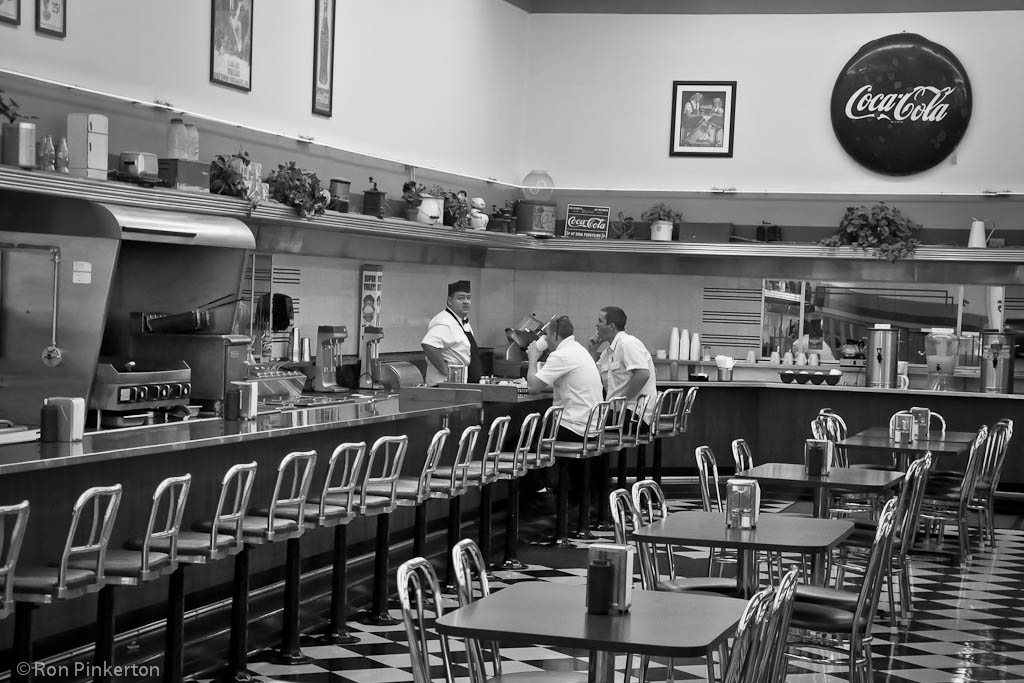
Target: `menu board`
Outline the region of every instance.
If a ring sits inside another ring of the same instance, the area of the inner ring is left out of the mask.
[[[580,238],[607,239],[609,225],[610,207],[568,204],[564,232],[564,237]]]

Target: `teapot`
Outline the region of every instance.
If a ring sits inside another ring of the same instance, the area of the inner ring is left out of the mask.
[[[865,358],[864,351],[866,340],[862,338],[859,340],[847,339],[845,344],[840,347],[839,352],[840,357],[846,359],[861,359]]]

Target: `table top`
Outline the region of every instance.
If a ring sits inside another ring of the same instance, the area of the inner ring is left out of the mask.
[[[970,446],[977,434],[976,432],[954,431],[947,431],[944,435],[939,431],[930,431],[928,440],[924,441],[919,440],[909,444],[897,444],[889,437],[889,429],[885,427],[871,427],[837,443],[842,446],[874,450],[898,451],[916,453],[928,452],[946,454],[964,454],[970,451]]]
[[[853,522],[847,519],[827,519],[791,516],[772,513],[760,513],[755,529],[727,528],[724,516],[716,512],[683,511],[671,514],[663,520],[642,527],[631,534],[637,542],[683,544],[743,549],[767,549],[787,552],[822,553],[834,547],[851,534],[854,528]]]
[[[631,611],[623,614],[593,615],[586,611],[586,585],[568,585],[537,581],[518,583],[441,617],[436,623],[437,631],[452,636],[467,637],[513,644],[549,644],[581,649],[675,657],[700,657],[732,635],[746,604],[745,600],[699,593],[675,593],[633,590]]]
[[[828,476],[812,476],[807,474],[803,464],[775,463],[766,463],[737,473],[735,477],[753,479],[762,482],[784,483],[825,489],[835,487],[868,491],[883,491],[896,487],[904,477],[904,472],[858,468],[832,468]]]

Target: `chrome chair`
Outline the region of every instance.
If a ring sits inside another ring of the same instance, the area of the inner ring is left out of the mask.
[[[446,555],[447,561],[444,581],[446,586],[453,586],[454,576],[450,558],[452,549],[461,536],[461,498],[469,489],[471,484],[468,475],[481,428],[478,424],[465,427],[460,437],[458,447],[451,466],[443,468],[439,466],[431,478],[429,497],[448,500],[448,526],[446,538]]]
[[[643,427],[648,421],[644,419],[647,415],[650,398],[647,394],[642,394],[637,399],[632,410],[626,408],[618,418],[621,428],[618,432],[622,435],[616,440],[616,432],[607,432],[605,436],[605,447],[609,450],[618,450],[617,469],[617,482],[619,488],[627,488],[628,451],[637,449],[641,444],[641,432]]]
[[[430,640],[434,633],[433,622],[443,615],[443,597],[437,576],[431,564],[423,557],[416,557],[403,563],[397,570],[397,588],[410,656],[414,683],[432,683],[434,677],[432,673],[433,657],[439,657],[443,668],[443,680],[447,683],[454,683],[451,666],[450,646],[447,636],[436,632],[439,648],[431,647]]]
[[[606,531],[611,529],[609,510],[607,505],[608,495],[611,489],[610,478],[610,459],[612,453],[616,453],[621,460],[626,423],[626,409],[627,401],[625,396],[618,396],[609,399],[608,419],[604,428],[604,434],[602,438],[602,451],[598,456],[597,464],[599,471],[600,490],[598,492],[598,520],[594,526],[595,530]]]
[[[754,462],[751,449],[747,441],[742,438],[736,438],[731,443],[731,447],[734,459],[735,469],[737,473],[754,468]]]
[[[811,421],[811,431],[814,439],[830,441],[834,444],[834,453],[833,466],[843,468],[850,467],[846,449],[837,443],[847,437],[846,421],[826,407]],[[876,518],[881,505],[880,496],[855,492],[844,492],[841,487],[836,487],[831,490],[832,495],[828,507],[828,515],[832,517],[844,517],[854,514],[866,514],[872,519]]]
[[[604,431],[611,402],[601,401],[594,405],[589,414],[582,441],[578,442],[556,440],[553,444],[554,456],[559,459],[559,510],[562,511],[562,502],[565,502],[566,516],[561,521],[567,522],[568,490],[569,477],[568,464],[570,460],[582,460],[583,466],[579,507],[575,537],[583,539],[595,538],[590,530],[590,460],[602,454]],[[556,546],[569,547],[567,528],[558,527],[556,531]]]
[[[789,626],[791,620],[797,587],[797,569],[793,568],[781,577],[775,590],[764,639],[758,658],[757,670],[763,673],[757,679],[770,683],[782,683],[786,677],[787,660],[785,655]]]
[[[769,680],[763,678],[765,672],[760,667],[767,650],[766,633],[772,612],[774,587],[769,586],[752,596],[748,601],[738,623],[737,630],[727,658],[722,664],[725,671],[722,680],[726,683],[747,683],[751,681]],[[707,680],[714,681],[713,672],[709,670]]]
[[[495,567],[504,571],[525,569],[527,565],[518,560],[517,554],[519,530],[520,478],[525,476],[530,466],[529,458],[541,417],[540,413],[534,412],[528,414],[522,422],[515,447],[511,452],[500,452],[498,460],[499,479],[507,481],[506,519],[504,560]]]
[[[969,506],[969,511],[978,515],[978,523],[983,548],[986,543],[994,550],[995,546],[994,507],[995,494],[998,487],[1009,444],[1013,434],[1013,421],[1005,417],[991,427],[985,445],[985,454],[975,487],[975,495]]]
[[[872,651],[872,630],[885,571],[889,564],[895,528],[897,499],[892,497],[882,509],[869,558],[859,590],[855,592],[845,591],[840,589],[801,585],[797,586],[787,645],[787,657],[801,661],[831,664],[832,660],[820,656],[816,651],[821,650],[848,656],[850,681],[873,682]]]
[[[81,494],[73,506],[71,523],[60,560],[53,565],[19,565],[15,567],[11,597],[15,603],[15,627],[13,650],[23,662],[33,662],[32,618],[34,610],[40,605],[74,599],[100,590],[105,583],[104,562],[112,529],[122,494],[120,483],[109,486],[89,488]],[[13,681],[31,681],[33,676],[31,666],[26,672],[15,666],[12,676]],[[81,569],[71,566],[81,557],[90,557],[89,569]]]
[[[17,504],[4,506],[0,506],[0,555],[3,559],[0,565],[0,577],[3,587],[0,597],[0,620],[5,619],[14,611],[15,603],[13,598],[14,584],[13,578],[20,554],[20,550],[23,542],[30,511],[29,501],[24,500]]]
[[[635,476],[635,481],[645,480],[646,456],[648,447],[656,449],[657,441],[661,436],[674,430],[679,411],[683,409],[683,402],[685,398],[685,389],[679,388],[673,388],[658,392],[654,399],[654,404],[650,414],[650,420],[642,424],[638,434],[638,449]]]
[[[687,389],[680,388],[665,390],[669,394],[663,406],[663,414],[657,419],[652,470],[652,478],[660,484],[662,476],[662,466],[664,446],[663,440],[675,437],[686,432],[688,428],[689,419],[699,388],[694,386]]]

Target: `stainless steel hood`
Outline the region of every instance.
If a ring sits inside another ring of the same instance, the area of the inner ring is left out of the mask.
[[[121,227],[122,240],[234,248],[251,250],[255,248],[255,238],[251,230],[236,218],[160,210],[154,210],[122,205],[100,203],[99,205],[109,212]]]

